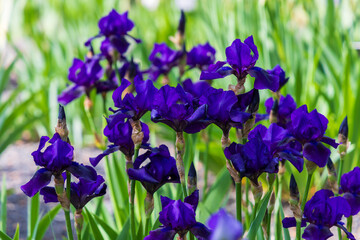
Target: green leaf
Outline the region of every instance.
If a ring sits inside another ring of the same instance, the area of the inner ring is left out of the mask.
[[[116,239],[117,235],[118,235],[116,231],[103,220],[99,217],[96,215],[94,215],[96,222],[103,228],[107,235],[108,235],[109,239]]]
[[[210,189],[205,200],[204,204],[207,209],[214,209],[214,211],[220,208],[222,205],[224,199],[227,195],[229,191],[231,183],[231,178],[225,166],[218,175],[214,183]]]
[[[102,240],[104,239],[91,213],[86,209],[86,214],[89,222],[90,228],[91,229],[95,239],[98,240]]]
[[[0,238],[3,240],[14,240],[6,234],[4,232],[0,231]]]
[[[61,205],[59,204],[45,214],[38,223],[37,230],[35,233],[35,239],[42,239],[53,220],[58,213],[61,208]]]
[[[15,58],[9,66],[5,69],[0,69],[0,95],[4,90],[8,83],[10,79],[10,74],[13,69],[14,66],[17,60],[17,58]]]
[[[123,226],[123,227],[120,233],[116,239],[117,240],[128,240],[129,236],[130,232],[129,234],[130,226],[130,222],[129,217],[128,219]]]
[[[19,224],[17,224],[16,230],[14,235],[13,240],[19,240]]]
[[[260,226],[265,214],[268,204],[271,195],[271,191],[268,191],[265,196],[261,201],[261,206],[257,215],[255,219],[250,226],[249,231],[247,237],[250,240],[255,239],[257,232]]]
[[[4,174],[2,181],[1,193],[0,198],[0,204],[1,208],[0,209],[1,213],[0,226],[0,231],[6,232],[7,218],[7,199],[6,182],[6,175]]]
[[[38,222],[39,216],[39,212],[40,202],[39,193],[38,193],[33,196],[33,197],[28,199],[28,216],[27,227],[28,239],[32,239],[34,235],[34,231]]]

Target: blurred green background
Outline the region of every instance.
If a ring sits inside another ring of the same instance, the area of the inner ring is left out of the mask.
[[[42,135],[52,135],[57,115],[57,96],[68,84],[67,73],[74,57],[83,58],[87,51],[83,44],[88,38],[97,34],[97,21],[114,7],[119,13],[129,10],[129,16],[136,25],[130,34],[144,41],[132,49],[131,54],[141,65],[142,70],[149,66],[148,57],[155,42],[167,42],[172,47],[168,37],[175,34],[180,13],[179,5],[187,4],[186,44],[188,49],[197,44],[208,42],[217,49],[216,60],[225,60],[225,49],[236,38],[244,39],[253,34],[260,56],[257,65],[266,68],[272,68],[279,63],[291,79],[282,91],[293,95],[298,105],[307,104],[311,110],[315,107],[329,119],[328,136],[335,138],[342,119],[347,115],[349,120],[350,140],[353,144],[344,170],[348,171],[351,167],[358,165],[360,153],[360,127],[358,123],[360,116],[360,68],[359,54],[356,49],[356,42],[360,42],[360,3],[356,0],[335,1],[331,0],[278,0],[274,1],[220,0],[177,1],[171,0],[148,1],[144,0],[75,0],[71,1],[55,0],[11,0],[0,2],[0,132],[0,153],[10,144],[19,138],[35,140]],[[72,141],[77,147],[94,143],[81,98],[69,104],[66,108]],[[94,101],[93,115],[101,127],[102,115],[101,101]],[[235,79],[228,78],[215,81],[215,87],[226,87],[230,83],[235,83]],[[223,156],[219,143],[214,141],[214,147],[211,153],[215,160],[218,155],[222,160]],[[271,95],[266,91],[261,91],[262,102]],[[189,76],[196,80],[201,72],[192,72]],[[259,110],[264,113],[264,106]],[[93,95],[94,99],[101,97]],[[145,6],[150,4],[151,9]]]

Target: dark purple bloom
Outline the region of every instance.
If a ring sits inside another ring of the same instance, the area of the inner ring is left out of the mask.
[[[81,177],[77,183],[73,182],[71,183],[70,194],[70,201],[73,206],[77,209],[81,209],[91,200],[96,197],[103,196],[106,192],[107,185],[103,183],[105,182],[103,177],[97,174],[96,180],[93,181],[82,178]],[[46,187],[40,190],[40,194],[43,195],[45,203],[52,202],[58,202],[57,194],[55,193],[55,188],[51,187]],[[65,180],[66,176],[65,174],[64,178]]]
[[[333,235],[329,229],[334,226],[340,227],[347,235],[348,239],[355,239],[354,236],[345,229],[344,224],[341,220],[342,216],[349,217],[351,212],[351,208],[347,202],[343,197],[334,197],[333,191],[327,190],[318,190],[315,194],[305,205],[302,226],[306,225],[306,223],[310,223],[306,228],[302,236],[304,239],[313,240],[323,240],[327,239]],[[294,217],[283,219],[283,228],[296,227],[296,221]]]
[[[139,64],[133,61],[132,57],[130,61],[127,61],[125,58],[123,65],[120,67],[119,72],[121,78],[133,79],[136,77],[140,78],[141,80],[143,79],[142,74],[141,70],[140,72]]]
[[[252,90],[247,93],[236,96],[233,91],[225,91],[221,89],[217,89],[210,87],[200,99],[200,103],[207,105],[207,115],[210,122],[216,124],[224,133],[228,133],[231,127],[242,128],[243,124],[251,117],[250,113],[246,112],[247,107],[250,105],[252,98],[257,91]]]
[[[167,125],[172,128],[177,132],[182,132],[193,133],[198,132],[206,127],[210,123],[204,121],[206,114],[206,105],[199,105],[198,103],[190,93],[186,93],[183,88],[179,84],[176,88],[165,85],[157,92],[154,98],[153,109],[151,113],[151,117],[152,121],[157,122],[161,122]]]
[[[226,158],[230,160],[235,169],[239,172],[241,178],[246,177],[256,184],[258,184],[258,178],[263,172],[272,173],[277,173],[279,160],[278,158],[274,158],[267,145],[263,140],[261,135],[258,131],[254,137],[253,135],[245,145],[237,144],[234,142],[228,147],[224,151]]]
[[[241,223],[236,220],[233,216],[228,213],[223,209],[221,209],[216,213],[212,215],[211,215],[207,223],[208,226],[211,230],[211,235],[209,240],[220,240],[218,239],[227,240],[236,240],[240,239],[243,233],[243,228]]]
[[[179,175],[176,167],[176,163],[175,159],[171,156],[168,149],[166,145],[162,145],[158,148],[154,148],[141,155],[135,160],[133,168],[128,169],[127,173],[128,173],[130,179],[137,180],[141,182],[141,183],[147,191],[152,194],[156,192],[160,187],[166,183],[180,183]]]
[[[74,59],[72,65],[69,69],[68,79],[74,83],[74,84],[65,89],[58,98],[58,103],[65,105],[84,94],[85,93],[89,94],[91,90],[95,85],[95,84],[103,75],[103,70],[99,62],[101,58],[95,56],[91,58],[86,58],[84,62],[79,59]]]
[[[226,54],[227,60],[226,62],[218,61],[215,65],[210,65],[208,70],[201,73],[200,80],[209,80],[213,79],[222,78],[232,74],[236,76],[239,81],[245,81],[246,76],[249,74],[255,78],[254,88],[259,89],[269,89],[275,92],[279,87],[279,78],[276,74],[272,74],[261,68],[255,66],[257,60],[259,56],[256,45],[254,43],[253,38],[254,37],[250,36],[242,43],[240,39],[237,39],[233,41],[232,45],[226,48]],[[224,66],[226,63],[231,66]]]
[[[278,118],[277,120],[277,124],[285,128],[287,128],[289,122],[291,122],[291,115],[294,110],[296,110],[296,104],[294,100],[291,95],[287,95],[286,97],[282,96],[280,96],[280,100],[278,105],[277,114]],[[270,114],[270,112],[273,107],[274,103],[274,99],[273,98],[269,98],[265,101],[265,105],[267,114]]]
[[[359,213],[360,209],[360,167],[356,167],[351,171],[342,175],[340,185],[339,193],[342,194],[349,204],[351,208],[351,215],[355,215]]]
[[[164,225],[159,228],[150,232],[148,236],[143,239],[145,240],[169,240],[174,238],[177,233],[182,237],[189,231],[193,234],[200,240],[205,240],[209,238],[210,232],[206,227],[206,226],[196,221],[195,214],[199,199],[199,192],[200,191],[196,190],[189,196],[185,198],[183,203],[181,200],[172,200],[166,197],[161,196],[162,211],[160,212],[159,221]]]
[[[211,86],[208,82],[202,81],[201,81],[194,83],[190,80],[192,79],[186,79],[183,83],[183,87],[185,91],[186,92],[190,93],[193,97],[199,99],[207,90],[207,89],[211,87]]]
[[[49,141],[49,137],[45,136],[41,137],[39,146],[38,150],[34,151],[32,154],[34,161],[36,165],[42,167],[34,175],[29,182],[21,186],[21,190],[28,196],[31,197],[35,195],[38,191],[49,184],[51,180],[52,175],[58,176],[62,174],[66,170],[70,172],[77,177],[83,177],[87,179],[94,179],[96,176],[89,166],[85,166],[72,161],[73,159],[73,152],[74,148],[68,143],[60,139],[60,135],[56,133]],[[44,152],[40,152],[45,146],[46,142],[48,142],[51,144],[46,148]]]
[[[128,119],[130,115],[122,114],[115,114],[110,116],[106,119],[107,121],[107,125],[104,130],[104,134],[113,145],[109,145],[107,149],[101,154],[94,158],[90,158],[90,161],[93,166],[96,166],[102,158],[118,150],[120,150],[126,156],[131,157],[134,153],[134,144],[131,137],[133,129]],[[149,128],[145,123],[141,123],[142,131],[144,132],[143,145],[149,140]]]
[[[328,121],[324,115],[318,113],[316,109],[309,113],[305,104],[294,111],[291,115],[291,124],[289,125],[289,129],[291,133],[295,138],[298,141],[303,145],[303,154],[306,159],[313,162],[320,167],[324,167],[326,164],[331,152],[328,148],[324,146],[321,142],[328,144],[335,148],[339,145],[332,139],[325,136],[324,135],[327,128]]]
[[[209,65],[214,64],[216,51],[209,43],[207,43],[203,45],[200,44],[192,48],[187,54],[187,64],[190,68],[194,68],[196,67],[200,69],[201,70],[207,70],[209,66]]]
[[[178,65],[183,55],[183,51],[177,51],[170,48],[164,43],[160,44],[155,44],[153,49],[149,57],[151,64],[150,68],[145,72],[149,74],[149,78],[154,81],[156,81],[159,76],[163,74],[163,75],[167,75],[171,70],[174,67]]]
[[[133,120],[139,120],[144,114],[152,109],[152,103],[155,96],[158,91],[158,89],[154,87],[152,80],[143,81],[140,77],[136,77],[134,80],[135,89],[137,93],[136,97],[131,93],[127,93],[123,98],[122,96],[124,91],[127,87],[131,85],[131,83],[125,79],[122,80],[120,87],[115,90],[112,97],[114,102],[115,107],[118,107],[119,109],[115,111],[113,110],[116,114],[121,114],[125,113],[129,115]]]
[[[116,89],[119,85],[117,77],[115,71],[112,70],[109,75],[107,80],[101,81],[97,81],[95,84],[96,92],[99,93],[105,93]]]
[[[273,158],[280,160],[278,161],[283,161],[287,160],[293,164],[296,169],[300,172],[303,170],[303,165],[304,161],[301,152],[301,147],[295,144],[295,145],[291,142],[292,138],[289,132],[275,123],[274,123],[269,126],[268,130],[265,126],[261,125],[256,126],[249,134],[248,137],[249,140],[255,138],[256,138],[260,135],[263,141],[267,146]]]
[[[289,79],[290,78],[286,77],[285,72],[280,66],[281,65],[276,65],[273,69],[269,70],[266,71],[271,75],[274,75],[279,77],[279,88],[275,91],[279,91],[288,81]]]

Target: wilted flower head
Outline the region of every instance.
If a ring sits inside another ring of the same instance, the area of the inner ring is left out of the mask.
[[[313,162],[320,167],[324,167],[326,164],[331,152],[328,148],[324,146],[321,142],[328,144],[336,148],[338,144],[332,139],[325,136],[324,135],[327,128],[328,121],[324,115],[318,113],[316,109],[309,113],[305,104],[294,111],[291,115],[291,123],[289,126],[289,130],[294,137],[303,145],[303,154],[306,159]]]
[[[141,182],[144,187],[149,193],[154,194],[160,187],[166,183],[180,183],[180,178],[176,166],[176,161],[170,154],[167,146],[162,145],[158,148],[154,148],[149,150],[145,153],[141,155],[136,159],[135,158],[134,167],[127,170],[130,179],[137,180]]]
[[[302,226],[306,226],[306,223],[310,223],[306,228],[302,236],[304,239],[313,240],[324,240],[329,238],[333,235],[330,230],[331,227],[336,226],[341,228],[347,235],[348,239],[355,239],[354,236],[345,229],[344,224],[341,220],[342,216],[349,217],[351,212],[351,208],[345,199],[341,197],[334,197],[333,191],[327,190],[318,190],[315,194],[305,205]],[[283,227],[287,228],[296,226],[296,222],[295,218],[284,218],[283,221]]]
[[[187,64],[190,68],[194,68],[196,67],[200,69],[201,70],[207,70],[209,66],[209,65],[214,64],[216,51],[209,43],[207,43],[203,45],[200,44],[192,48],[187,54]]]
[[[206,105],[199,105],[197,100],[196,102],[194,98],[190,93],[186,93],[183,88],[179,84],[176,88],[165,85],[155,94],[153,105],[153,109],[151,113],[151,117],[152,121],[157,122],[161,122],[167,125],[172,128],[177,132],[181,132],[184,131],[188,133],[193,133],[198,132],[206,127],[210,123],[203,121],[206,115]]]
[[[225,148],[224,152],[227,159],[230,160],[235,169],[239,172],[241,178],[245,177],[249,178],[252,182],[258,185],[258,178],[261,174],[265,172],[270,173],[274,173],[278,172],[278,167],[279,159],[273,157],[268,147],[263,140],[259,132],[255,135],[244,145],[233,142],[229,147]]]
[[[167,75],[171,70],[171,69],[179,64],[180,60],[183,55],[183,52],[181,51],[174,50],[170,48],[165,44],[167,43],[163,43],[159,44],[155,44],[153,49],[149,57],[151,64],[150,68],[146,71],[149,75],[149,78],[154,81],[156,81],[159,76],[163,74],[163,75]]]
[[[35,195],[38,191],[49,184],[51,180],[52,175],[58,176],[62,174],[66,170],[70,172],[75,176],[93,180],[96,176],[89,166],[85,166],[72,161],[73,159],[73,152],[74,148],[68,143],[64,141],[60,138],[59,134],[55,133],[53,137],[49,141],[49,137],[45,136],[41,137],[39,146],[37,150],[32,153],[34,160],[36,165],[41,167],[34,175],[29,182],[21,186],[21,190],[28,196],[31,197]],[[41,151],[45,146],[48,141],[50,144],[43,152]]]
[[[196,221],[195,214],[199,199],[199,191],[195,190],[191,195],[185,198],[183,203],[181,200],[172,200],[166,197],[161,196],[162,210],[159,215],[159,220],[163,225],[159,228],[150,232],[148,236],[143,239],[145,240],[169,240],[174,238],[177,233],[181,238],[189,231],[193,234],[200,240],[205,240],[209,238],[210,232],[206,227],[206,226]]]
[[[97,174],[96,180],[93,181],[82,178],[81,177],[77,183],[71,181],[70,196],[70,201],[73,206],[77,209],[81,209],[91,200],[96,197],[103,196],[106,192],[107,185],[103,183],[105,182],[103,177]],[[43,195],[45,203],[52,202],[58,202],[58,198],[54,187],[46,187],[40,190],[40,194]],[[64,173],[64,179],[66,179],[66,175]],[[93,170],[95,173],[96,174],[95,170]]]
[[[281,127],[275,123],[274,123],[269,126],[268,130],[264,125],[258,125],[249,133],[248,138],[249,139],[257,138],[259,134],[263,141],[267,146],[273,158],[283,161],[288,160],[300,173],[303,169],[303,157],[301,153],[301,147],[291,142],[292,139],[290,133],[285,129]]]
[[[131,157],[134,153],[134,149],[135,147],[132,138],[131,139],[133,129],[128,119],[130,115],[122,114],[115,114],[110,116],[106,119],[107,121],[107,125],[104,130],[104,134],[113,145],[109,145],[107,149],[101,154],[94,158],[90,158],[90,161],[93,166],[96,166],[102,158],[118,150],[120,150],[126,156]],[[142,130],[144,134],[144,137],[142,143],[145,144],[149,139],[149,128],[145,123],[141,123]]]
[[[253,41],[253,37],[251,35],[243,42],[239,39],[234,40],[230,47],[226,47],[226,56],[227,60],[226,62],[218,61],[216,64],[209,66],[208,70],[201,73],[200,80],[208,80],[222,78],[232,74],[236,76],[238,80],[244,82],[247,75],[249,74],[255,78],[254,88],[259,89],[269,89],[275,92],[275,91],[279,89],[279,77],[275,74],[270,73],[263,69],[255,66],[257,60],[259,56],[257,48]],[[230,66],[224,66],[227,62]]]
[[[223,209],[220,209],[218,212],[210,216],[209,220],[208,220],[207,224],[211,231],[210,240],[237,240],[241,238],[243,233],[243,228],[241,223],[236,220],[233,216],[228,213]]]
[[[85,93],[89,94],[92,88],[94,88],[96,83],[103,75],[103,70],[99,62],[100,58],[95,56],[91,58],[86,58],[84,62],[79,59],[74,58],[72,66],[69,69],[68,79],[74,83],[74,84],[70,86],[62,92],[58,98],[59,103],[65,105],[84,94]]]
[[[359,213],[360,209],[360,168],[356,166],[353,170],[347,173],[343,174],[341,178],[340,185],[339,193],[342,194],[349,204],[351,208],[351,215],[355,215]]]

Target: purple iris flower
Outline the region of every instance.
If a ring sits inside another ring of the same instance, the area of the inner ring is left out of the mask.
[[[141,80],[143,79],[142,74],[141,70],[140,72],[139,64],[135,62],[134,61],[132,57],[129,61],[125,59],[124,60],[123,65],[121,66],[119,70],[119,74],[121,78],[134,79],[135,77],[139,77]]]
[[[170,48],[165,44],[167,43],[162,43],[160,44],[155,44],[153,49],[149,57],[151,64],[150,68],[145,72],[149,74],[149,78],[154,81],[156,81],[159,76],[162,75],[166,75],[170,72],[172,68],[178,65],[183,55],[183,51],[177,51]]]
[[[279,66],[281,65],[277,65],[272,69],[266,71],[271,75],[274,75],[279,77],[279,86],[277,90],[275,91],[280,91],[281,88],[288,82],[289,78],[287,76],[286,78],[285,71]]]
[[[277,113],[277,124],[283,128],[287,128],[289,123],[291,122],[291,115],[294,110],[296,110],[296,104],[292,96],[290,95],[286,95],[286,97],[282,96],[280,96],[280,101],[278,102]],[[272,98],[268,98],[265,102],[265,105],[267,114],[258,114],[256,117],[256,122],[269,118],[270,111],[271,111],[274,105],[275,100],[271,97]]]
[[[302,238],[310,240],[324,240],[329,238],[333,235],[330,230],[331,227],[336,226],[341,228],[347,235],[348,239],[355,239],[354,236],[345,229],[344,224],[341,220],[342,216],[349,217],[351,214],[351,208],[347,202],[343,197],[334,197],[334,193],[330,190],[323,189],[316,192],[314,196],[306,203],[304,210],[304,214],[302,222],[302,226],[306,226],[306,223],[310,223],[305,229]],[[296,221],[294,217],[284,218],[282,222],[284,228],[295,227],[296,225]]]
[[[150,232],[148,236],[143,239],[145,240],[169,240],[174,238],[177,233],[182,238],[189,231],[193,234],[200,240],[205,240],[209,238],[210,232],[208,228],[204,225],[196,221],[195,214],[199,199],[199,191],[195,190],[191,195],[185,198],[183,203],[181,200],[172,200],[166,197],[161,196],[162,211],[160,212],[159,221],[164,225],[159,228]]]
[[[106,16],[102,17],[99,21],[98,25],[100,30],[98,35],[89,39],[85,44],[85,46],[91,46],[91,42],[96,38],[103,37],[104,35],[105,39],[102,43],[101,50],[105,57],[109,56],[111,51],[115,48],[121,55],[127,51],[129,44],[126,38],[126,36],[134,39],[137,43],[141,42],[141,41],[130,36],[128,33],[134,27],[134,23],[128,18],[128,12],[122,13],[124,14],[120,14],[114,9]]]
[[[211,87],[211,86],[208,82],[202,81],[198,81],[200,82],[193,83],[191,79],[186,79],[183,83],[183,87],[185,91],[186,92],[190,93],[194,98],[199,99],[207,90],[207,89]]]
[[[49,184],[51,180],[52,175],[59,176],[65,171],[70,171],[75,177],[81,177],[92,180],[96,178],[96,173],[95,175],[90,166],[85,166],[72,161],[74,148],[68,143],[62,140],[59,134],[55,133],[51,139],[46,136],[41,137],[39,146],[37,150],[32,153],[33,158],[36,165],[41,167],[34,175],[29,182],[21,186],[21,190],[28,196],[31,197],[35,195],[38,191]],[[48,141],[50,144],[43,152],[41,151],[45,146]]]
[[[337,149],[338,144],[335,141],[335,140],[325,136],[324,135],[327,128],[328,120],[322,114],[318,113],[316,109],[309,113],[305,104],[292,112],[291,117],[291,122],[289,126],[289,130],[296,140],[300,142],[303,146],[303,156],[308,160],[313,162],[320,167],[324,167],[326,164],[331,152],[328,148],[324,146],[321,142],[328,144]]]
[[[130,157],[134,154],[134,144],[132,138],[132,133],[133,129],[128,119],[130,116],[126,114],[115,114],[110,116],[106,119],[107,121],[107,125],[104,130],[104,134],[113,145],[109,145],[107,149],[101,154],[94,158],[90,158],[90,161],[93,166],[95,166],[99,163],[102,158],[116,151],[120,150],[125,156]],[[141,123],[142,130],[144,134],[143,143],[144,145],[149,139],[149,128],[145,123]]]
[[[160,187],[166,183],[180,183],[180,178],[176,166],[176,161],[170,154],[167,146],[162,145],[158,148],[154,148],[141,155],[136,159],[134,163],[134,167],[127,170],[130,179],[136,180],[140,181],[148,193],[154,194]]]
[[[195,98],[189,93],[186,93],[183,88],[179,84],[176,88],[165,85],[156,93],[154,98],[153,105],[153,109],[151,113],[151,118],[153,122],[161,122],[167,125],[172,128],[177,132],[181,132],[194,133],[198,132],[206,127],[209,123],[204,121],[206,114],[206,105],[199,105]]]
[[[240,239],[243,233],[243,229],[242,224],[235,219],[231,214],[227,213],[224,209],[220,209],[218,212],[210,216],[209,220],[208,220],[207,224],[211,230],[211,235],[209,239],[210,240],[220,240],[218,239],[227,240],[236,240]]]
[[[347,173],[343,174],[341,178],[340,185],[339,194],[343,194],[343,198],[345,198],[349,204],[351,208],[351,215],[355,215],[359,213],[360,209],[360,168],[356,166],[353,170]]]
[[[106,192],[107,185],[103,183],[105,182],[103,177],[97,174],[96,180],[93,181],[82,178],[79,178],[79,181],[76,183],[71,181],[70,196],[70,201],[73,206],[77,209],[81,209],[91,200],[96,197],[103,196]],[[43,195],[45,203],[52,202],[58,202],[58,198],[54,187],[46,187],[40,190],[40,194]],[[66,175],[64,173],[64,180],[66,179]]]
[[[194,68],[196,67],[200,69],[201,70],[207,70],[209,66],[209,65],[214,64],[216,51],[209,43],[207,43],[203,45],[200,44],[192,48],[187,54],[187,64],[190,68]]]
[[[68,79],[75,84],[71,85],[61,93],[58,97],[58,103],[65,105],[84,94],[84,93],[89,94],[92,88],[94,88],[96,83],[103,75],[103,70],[99,62],[100,60],[99,56],[95,56],[91,58],[86,58],[84,62],[79,59],[74,58],[72,66],[69,69]]]
[[[293,164],[296,169],[300,172],[303,170],[303,165],[304,161],[301,152],[301,146],[291,143],[292,138],[289,132],[285,129],[275,123],[274,123],[269,126],[268,130],[264,125],[258,125],[248,134],[248,140],[256,138],[260,135],[263,141],[267,146],[273,158],[280,160],[278,161],[283,161],[287,160]]]
[[[239,82],[244,82],[248,74],[255,78],[254,87],[256,89],[269,89],[275,92],[275,91],[279,89],[279,76],[275,74],[272,74],[261,68],[255,66],[259,56],[257,48],[253,41],[253,37],[250,36],[242,43],[240,39],[234,40],[230,47],[226,47],[226,55],[227,61],[219,61],[214,64],[209,66],[208,70],[202,72],[200,78],[202,80],[210,80],[214,79],[223,78],[227,76],[232,74],[236,76]],[[224,66],[227,62],[230,66]]]
[[[121,114],[125,113],[129,115],[133,120],[139,120],[144,114],[152,109],[153,100],[158,90],[153,84],[151,80],[144,81],[139,77],[135,77],[134,82],[135,89],[137,93],[136,97],[132,93],[128,93],[122,98],[123,93],[126,88],[132,84],[124,78],[122,81],[120,87],[115,90],[112,97],[114,102],[115,107],[120,108],[117,110],[111,110],[117,114]]]
[[[277,173],[278,171],[279,158],[273,156],[273,155],[265,141],[263,139],[259,131],[257,131],[255,135],[256,136],[252,135],[248,142],[244,145],[233,142],[229,147],[225,148],[224,152],[227,159],[229,159],[234,167],[239,173],[241,179],[244,177],[250,178],[249,179],[258,186],[258,178],[263,172],[272,173]]]
[[[99,93],[105,93],[114,90],[119,86],[118,79],[116,75],[115,71],[111,70],[111,71],[108,76],[107,80],[103,81],[97,81],[95,84],[96,92]]]
[[[247,93],[236,96],[233,91],[225,91],[221,89],[216,89],[211,87],[200,97],[200,103],[207,105],[207,114],[209,121],[217,125],[224,133],[228,133],[231,127],[242,128],[243,124],[251,117],[251,113],[246,112],[247,108],[250,104],[254,95],[258,94],[257,90],[252,90]]]

